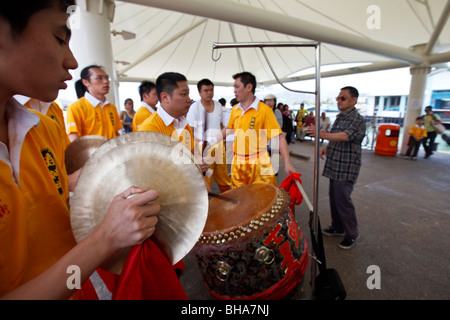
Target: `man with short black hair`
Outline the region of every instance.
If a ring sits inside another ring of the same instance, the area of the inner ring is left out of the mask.
[[[115,105],[107,100],[106,96],[109,92],[110,86],[110,80],[109,75],[99,66],[95,65],[91,65],[84,68],[80,73],[81,79],[77,81],[76,86],[81,87],[81,92],[76,93],[79,94],[85,93],[79,99],[67,107],[67,131],[69,138],[72,142],[82,136],[95,135],[101,136],[112,139],[119,135],[119,131],[123,129],[117,109]]]
[[[196,144],[202,145],[201,152],[204,157],[205,149],[208,153],[207,157],[210,166],[205,176],[206,183],[211,187],[213,178],[217,184],[221,192],[225,192],[231,188],[231,181],[228,172],[226,160],[226,149],[223,140],[217,140],[216,136],[223,128],[223,113],[221,104],[213,99],[214,95],[214,85],[212,81],[208,79],[202,79],[197,84],[197,88],[201,99],[192,104],[187,115],[187,119],[190,126],[193,130],[193,133]]]
[[[156,105],[158,102],[158,97],[156,91],[156,87],[154,83],[150,81],[143,81],[139,87],[139,92],[141,100],[141,107],[137,111],[133,119],[133,131],[137,131],[143,122],[152,114],[157,110]]]
[[[267,148],[269,139],[277,143],[271,144],[272,153],[275,151],[272,145],[276,145],[284,160],[285,164],[285,171],[287,175],[296,172],[289,159],[289,152],[286,140],[271,108],[257,99],[255,95],[256,79],[254,75],[248,72],[244,72],[233,75],[234,83],[234,91],[236,98],[239,103],[233,107],[227,127],[223,131],[224,136],[232,132],[235,134],[234,151],[234,156],[231,168],[231,173],[232,187],[235,188],[245,185],[255,183],[268,183],[277,186],[275,175]]]

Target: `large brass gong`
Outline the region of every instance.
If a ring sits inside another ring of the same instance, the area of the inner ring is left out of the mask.
[[[80,174],[71,202],[71,222],[75,238],[79,242],[92,232],[102,222],[114,196],[122,192],[132,185],[146,190],[155,188],[159,193],[159,198],[155,201],[160,204],[161,209],[155,231],[152,238],[165,253],[171,263],[175,264],[188,254],[195,244],[201,234],[206,222],[208,211],[208,194],[202,173],[194,162],[191,152],[180,143],[165,135],[153,132],[133,132],[112,139],[100,146],[85,164]],[[129,249],[123,251],[108,261],[104,268],[118,274],[121,270]]]

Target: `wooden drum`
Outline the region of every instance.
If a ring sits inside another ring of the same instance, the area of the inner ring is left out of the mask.
[[[207,222],[200,238],[193,250],[207,289],[216,299],[281,299],[290,293],[299,283],[302,279],[308,263],[307,246],[306,240],[297,224],[293,213],[290,209],[290,200],[288,195],[283,189],[279,189],[270,184],[251,184],[224,192],[222,196],[234,200],[233,202],[218,198],[210,199]]]

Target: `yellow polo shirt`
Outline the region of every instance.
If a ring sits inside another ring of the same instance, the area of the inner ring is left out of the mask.
[[[244,112],[237,104],[232,110],[227,127],[234,130],[235,137],[234,146],[234,150],[235,156],[247,158],[247,160],[256,158],[260,156],[264,156],[267,151],[267,144],[270,139],[281,134],[282,131],[271,108],[261,102],[256,101]]]
[[[10,291],[31,279],[52,265],[73,247],[76,243],[71,229],[68,202],[69,195],[68,188],[68,180],[64,163],[64,153],[65,147],[63,133],[59,126],[51,119],[37,112],[31,112],[18,103],[7,106],[8,128],[10,135],[10,144],[8,149],[0,143],[0,174],[2,178],[0,182],[0,295]]]
[[[423,138],[427,137],[427,131],[424,126],[420,128],[416,126],[418,125],[414,125],[414,127],[413,125],[409,131],[409,134],[412,135],[417,138]]]
[[[105,137],[109,139],[115,138],[122,127],[118,113],[115,105],[108,103],[102,107],[99,103],[94,107],[84,96],[74,103],[68,106],[67,111],[67,134],[75,133],[79,136],[96,135]]]
[[[45,114],[47,116],[56,122],[60,127],[63,132],[64,132],[66,147],[70,144],[70,142],[66,133],[65,121],[64,116],[62,109],[59,104],[55,101],[51,103],[50,103],[47,110]],[[29,109],[35,112],[39,112],[39,110],[35,110],[32,106],[31,103],[45,104],[47,103],[43,102],[33,99],[34,101],[32,102],[30,97],[29,99],[26,103],[22,104]]]

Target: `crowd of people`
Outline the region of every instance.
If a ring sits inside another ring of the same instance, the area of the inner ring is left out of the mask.
[[[300,103],[300,108],[295,114],[294,110],[289,108],[289,105],[281,102],[277,102],[277,97],[272,94],[267,94],[263,100],[265,104],[271,107],[282,130],[286,135],[286,140],[288,144],[293,144],[297,141],[303,142],[307,136],[310,137],[312,136],[307,132],[307,128],[312,125],[315,125],[315,120],[314,111],[309,111],[305,109],[305,103]],[[329,131],[331,125],[330,118],[322,111],[320,119],[319,117],[320,130]]]

